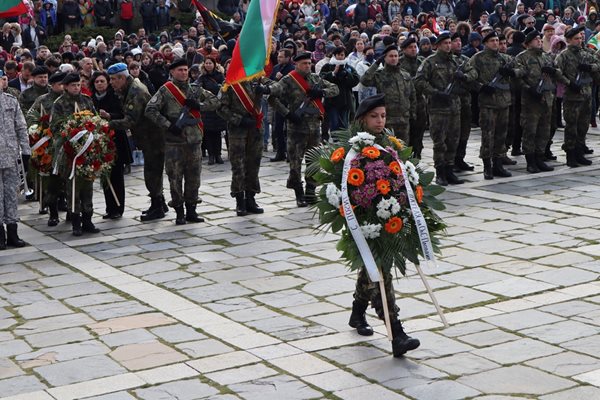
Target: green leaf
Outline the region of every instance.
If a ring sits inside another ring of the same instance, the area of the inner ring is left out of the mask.
[[[433,180],[435,173],[430,171],[431,172],[423,172],[420,174],[419,183],[423,186],[425,186],[430,185]]]
[[[333,170],[334,166],[333,162],[330,159],[322,157],[319,161],[321,168],[322,168],[327,171]]]
[[[439,195],[445,191],[447,190],[443,187],[438,185],[429,185],[424,187],[424,194],[427,195],[435,196]]]

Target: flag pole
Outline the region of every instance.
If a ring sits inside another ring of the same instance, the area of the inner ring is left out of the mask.
[[[419,275],[430,297],[443,324],[446,329],[449,325],[439,304],[434,294],[432,289],[427,280],[419,264],[419,263],[414,264]]]
[[[378,267],[380,277],[379,282],[380,296],[381,294],[383,308],[384,312],[384,320],[386,328],[388,340],[391,341],[393,340],[393,336],[391,326],[390,316],[385,287],[383,274],[380,267]]]

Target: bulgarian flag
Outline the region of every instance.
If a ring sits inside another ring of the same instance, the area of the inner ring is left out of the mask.
[[[23,14],[27,14],[29,10],[25,3],[21,0],[0,0],[0,18],[7,18],[19,16]]]
[[[265,75],[264,69],[268,62],[271,51],[272,41],[272,33],[274,28],[280,0],[251,0],[248,10],[240,35],[233,52],[231,62],[226,76],[225,89],[230,85],[253,79],[253,78]]]

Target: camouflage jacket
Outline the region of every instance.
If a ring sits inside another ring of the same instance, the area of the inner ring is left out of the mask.
[[[468,82],[472,82],[474,90],[480,90],[482,86],[491,84],[495,80],[501,84],[510,85],[510,79],[502,77],[498,74],[499,69],[504,66],[508,65],[513,61],[509,55],[490,50],[487,48],[475,54],[468,62],[464,69],[465,74]],[[497,88],[493,94],[479,93],[479,102],[480,106],[489,108],[498,109],[509,107],[511,104],[511,97],[510,86],[505,90]]]
[[[278,102],[276,107],[282,115],[286,115],[290,112],[298,110],[307,97],[304,91],[292,77],[288,74],[279,81],[274,83],[270,87],[272,96],[280,99],[285,98],[288,104],[284,106],[282,102]],[[339,93],[339,88],[334,84],[320,77],[318,74],[310,73],[305,78],[312,89],[317,86],[323,90],[325,98],[336,97]],[[319,113],[307,113],[303,115],[305,119],[315,121],[320,119]],[[316,109],[312,101],[305,107]]]
[[[54,92],[51,89],[48,93],[41,96],[37,98],[33,104],[26,113],[25,117],[27,122],[27,125],[30,126],[37,123],[42,114],[42,110],[43,110],[44,115],[50,114],[54,103],[63,93],[62,91],[58,93]]]
[[[424,57],[418,55],[414,58],[409,57],[403,54],[400,58],[399,62],[400,68],[408,72],[413,79],[416,77],[418,69],[421,66],[425,59]],[[417,86],[415,82],[416,95],[418,104],[422,107],[426,99],[421,90]]]
[[[246,109],[232,88],[230,87],[226,90],[221,89],[218,95],[220,102],[220,106],[216,111],[219,116],[226,121],[230,130],[238,128],[243,118],[252,116]],[[254,82],[264,84],[270,86],[273,82],[266,78],[262,78],[251,82],[244,82],[240,84],[251,97],[253,102],[260,111],[262,96],[256,96],[253,85]]]
[[[145,116],[149,119],[157,126],[164,131],[165,142],[171,144],[197,144],[202,142],[203,133],[197,124],[191,125],[184,127],[182,135],[175,135],[168,131],[171,124],[175,124],[182,111],[182,106],[169,91],[163,84],[149,101],[145,109]],[[200,111],[213,111],[217,109],[219,105],[219,101],[216,96],[195,83],[181,82],[173,80],[172,82],[182,91],[186,98],[192,99],[199,102],[201,106]]]
[[[530,90],[537,90],[543,95],[542,100],[547,106],[551,106],[553,102],[555,90],[555,86],[553,80],[559,77],[553,78],[542,73],[542,67],[548,66],[552,68],[553,62],[551,56],[546,53],[541,49],[530,48],[518,54],[515,58],[515,71],[522,98],[526,101],[540,101],[530,94]]]
[[[18,157],[22,154],[27,155],[31,154],[26,123],[17,98],[9,94],[0,91],[0,168],[16,168],[16,164]]]
[[[123,107],[123,118],[111,120],[109,124],[112,129],[119,130],[131,130],[137,140],[141,139],[152,131],[153,125],[151,121],[146,117],[145,112],[146,107],[151,97],[146,86],[137,78],[129,76],[125,87],[122,92],[117,94],[122,101]]]
[[[34,84],[33,86],[27,89],[20,94],[19,98],[19,102],[23,113],[27,113],[27,112],[35,102],[37,98],[45,94],[49,93],[50,89],[48,86],[44,87],[41,87]]]
[[[432,112],[443,113],[457,113],[460,106],[460,100],[453,89],[450,99],[438,96],[438,93],[446,91],[447,87],[454,82],[454,73],[458,70],[459,63],[458,59],[450,53],[444,53],[439,51],[426,58],[419,68],[416,77],[415,86],[427,97],[430,108]],[[461,85],[459,82],[455,82],[455,86]]]
[[[386,101],[387,119],[388,123],[394,124],[396,119],[413,119],[416,115],[416,93],[415,88],[409,73],[403,70],[398,66],[393,66],[387,65],[380,70],[378,63],[373,63],[361,78],[361,83],[366,86],[373,86],[377,88],[377,92],[385,94]]]
[[[577,81],[578,75],[582,86],[581,92],[575,92],[567,87],[564,95],[564,99],[570,101],[589,101],[592,93],[592,87],[591,74],[587,72],[582,72],[578,70],[578,66],[583,63],[592,64],[592,74],[599,71],[598,62],[591,53],[577,46],[569,45],[556,58],[555,63],[557,67],[561,72],[563,77],[562,82],[566,84]],[[584,84],[581,80],[588,81]]]

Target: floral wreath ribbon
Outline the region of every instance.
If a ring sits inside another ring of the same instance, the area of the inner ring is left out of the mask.
[[[72,163],[72,169],[70,174],[69,179],[73,179],[75,174],[76,166],[76,162],[79,157],[87,150],[93,141],[94,137],[93,133],[88,131],[84,129],[78,133],[69,141],[74,142],[78,140],[82,137],[87,133],[89,134],[86,141],[83,146],[80,150],[75,156]]]
[[[364,263],[371,282],[379,282],[381,278],[379,271],[367,242],[354,213],[348,193],[347,180],[352,161],[357,155],[355,148],[350,148],[344,162],[341,185],[342,199],[342,205],[346,221]],[[407,176],[406,167],[398,158],[393,156],[400,166],[402,175],[404,180],[410,207],[417,229],[423,254],[426,261],[436,263],[433,247],[427,225],[424,217],[421,211]],[[379,145],[373,145],[381,151],[387,152],[384,148]]]

